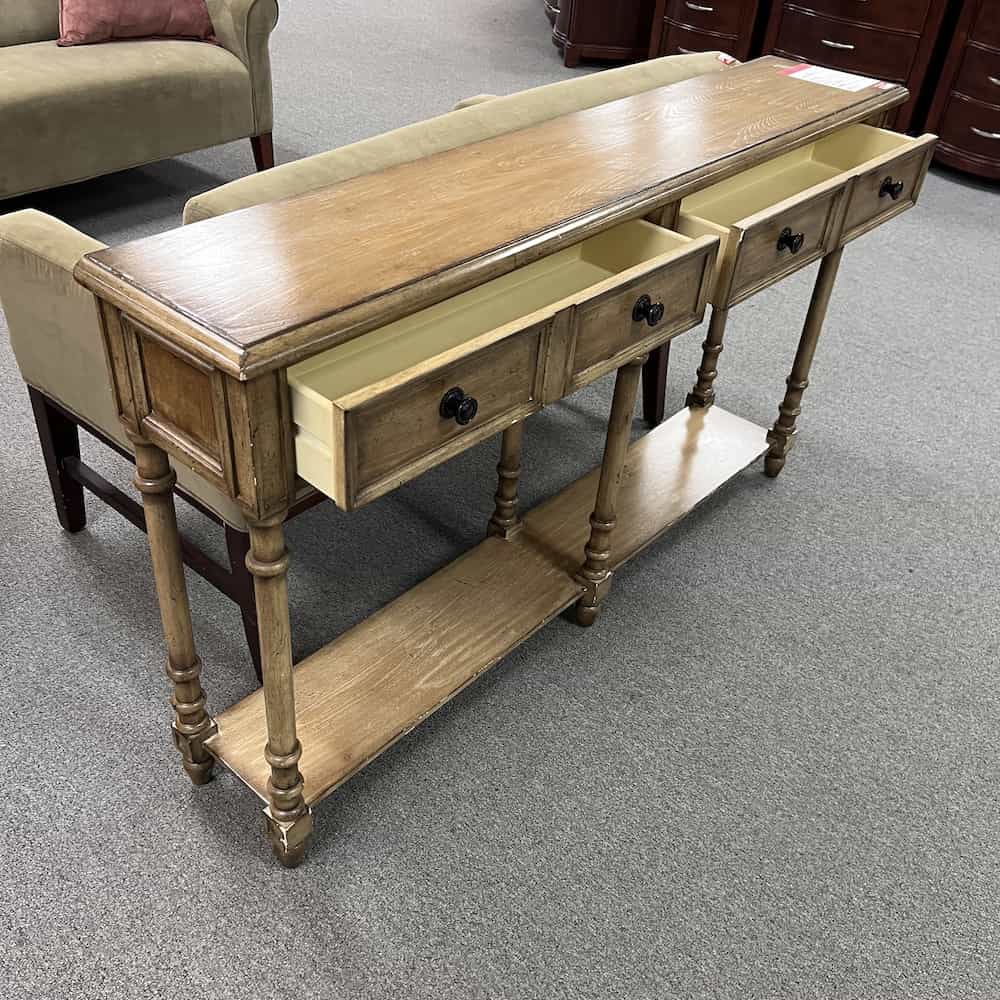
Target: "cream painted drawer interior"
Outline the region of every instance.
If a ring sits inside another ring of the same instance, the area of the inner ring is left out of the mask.
[[[936,141],[933,136],[914,138],[865,125],[853,125],[696,193],[682,202],[677,229],[688,236],[717,235],[722,242],[713,301],[716,306],[730,306],[817,259],[858,235],[914,205]]]
[[[637,219],[320,354],[288,369],[298,474],[347,510],[361,506],[562,396],[587,379],[573,369],[580,325],[589,378],[649,349],[648,345],[700,322],[718,244],[714,238],[693,240]],[[658,322],[633,322],[632,313],[648,282],[649,291],[665,299]],[[577,316],[591,317],[593,303],[614,303],[603,324],[590,319],[578,325]],[[669,274],[679,268],[682,309],[670,295]],[[694,293],[689,273],[695,261],[704,275],[701,290]],[[628,316],[618,304],[622,294],[628,298]]]

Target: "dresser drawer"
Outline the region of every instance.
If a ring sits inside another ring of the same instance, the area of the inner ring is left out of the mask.
[[[667,16],[670,21],[679,25],[686,25],[697,29],[735,36],[740,30],[743,13],[743,3],[732,0],[669,0],[667,7]]]
[[[801,268],[913,204],[927,168],[934,137],[915,139],[863,125],[853,125],[815,142],[767,162],[683,200],[677,229],[688,236],[719,235],[722,245],[712,302],[718,306],[731,306]],[[880,197],[877,189],[890,177],[896,197],[889,192]]]
[[[968,97],[987,103],[1000,106],[1000,53],[994,53],[974,45],[966,45],[960,71],[953,88]]]
[[[971,33],[971,40],[995,47],[1000,50],[1000,0],[982,0],[978,15]]]
[[[735,37],[721,36],[675,23],[668,18],[666,22],[661,45],[661,55],[685,54],[698,52],[725,51],[736,41]]]
[[[947,103],[939,128],[942,143],[959,149],[971,155],[1000,163],[1000,108],[990,106],[953,94]]]
[[[918,48],[919,37],[876,30],[786,7],[782,13],[775,51],[806,61],[885,80],[904,81],[908,75]]]
[[[907,31],[918,32],[923,28],[930,5],[930,0],[803,0],[793,6],[817,14],[846,20],[856,24]]]
[[[298,475],[348,510],[361,506],[502,429],[593,378],[700,321],[718,245],[714,239],[695,241],[637,219],[318,355],[288,369]],[[655,328],[633,322],[631,312],[642,293],[659,297],[670,305]],[[689,270],[698,265],[703,285],[691,303]],[[670,275],[678,273],[677,293]]]

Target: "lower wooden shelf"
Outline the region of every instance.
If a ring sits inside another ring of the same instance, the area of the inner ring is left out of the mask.
[[[299,664],[295,669],[297,719],[306,802],[314,805],[413,728],[578,598],[583,589],[571,578],[582,560],[600,472],[597,468],[527,514],[524,529],[511,540],[489,538]],[[631,446],[619,498],[618,528],[612,540],[615,567],[635,555],[766,451],[765,429],[716,407],[681,411]],[[206,743],[211,752],[264,800],[269,772],[263,756],[266,732],[263,694],[260,690],[218,716],[218,733]]]

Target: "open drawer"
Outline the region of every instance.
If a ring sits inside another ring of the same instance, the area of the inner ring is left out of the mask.
[[[687,197],[682,201],[677,229],[688,236],[719,235],[722,244],[712,302],[717,306],[733,305],[907,209],[916,202],[937,138],[929,135],[917,139],[861,124],[850,126]]]
[[[620,364],[702,320],[718,244],[715,238],[692,240],[642,220],[634,220],[332,349],[288,369],[298,474],[347,510],[361,506]]]

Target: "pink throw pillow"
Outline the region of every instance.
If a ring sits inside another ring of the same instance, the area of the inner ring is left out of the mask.
[[[98,43],[118,39],[159,37],[180,38],[216,42],[213,25],[204,0],[60,0],[60,36],[58,44],[64,46]]]

